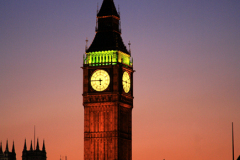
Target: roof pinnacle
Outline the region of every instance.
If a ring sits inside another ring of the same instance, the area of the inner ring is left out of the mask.
[[[0,153],[3,153],[2,148],[2,142],[1,140],[0,147]]]
[[[38,137],[37,139],[37,143],[36,150],[39,150],[39,146]]]
[[[88,38],[86,38],[85,42],[86,40],[86,44],[85,49],[87,52],[88,46]]]
[[[6,146],[5,152],[9,152],[8,145],[8,141],[7,139]]]
[[[131,55],[131,50],[130,45],[131,47],[131,43],[130,40],[128,44],[129,46],[129,52]]]
[[[25,140],[24,147],[23,151],[27,151],[26,138]]]
[[[32,142],[32,141],[31,139],[30,151],[33,151]]]
[[[12,152],[13,153],[15,153],[15,149],[14,142],[13,140]]]
[[[46,152],[45,151],[45,141],[43,139],[43,144],[42,151]]]

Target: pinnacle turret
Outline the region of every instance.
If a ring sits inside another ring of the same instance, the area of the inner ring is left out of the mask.
[[[43,144],[42,151],[46,152],[45,151],[45,143],[43,139]]]
[[[37,143],[36,150],[39,151],[39,143],[37,138]]]
[[[8,141],[7,139],[5,152],[6,153],[10,152],[9,151],[8,145]]]
[[[26,138],[25,140],[24,147],[23,151],[27,151]]]
[[[2,148],[2,142],[1,140],[0,147],[0,154],[3,153]]]
[[[30,151],[33,151],[32,142],[32,141],[31,139]]]
[[[13,153],[15,153],[15,149],[14,142],[13,140],[12,152]]]

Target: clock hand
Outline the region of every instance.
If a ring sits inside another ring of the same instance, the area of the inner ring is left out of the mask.
[[[98,80],[90,80],[93,81],[99,81],[101,86],[101,81],[104,81],[100,79]]]
[[[100,84],[101,86],[101,81],[104,81],[99,78]]]
[[[127,84],[129,83],[126,81],[122,81],[125,82]]]

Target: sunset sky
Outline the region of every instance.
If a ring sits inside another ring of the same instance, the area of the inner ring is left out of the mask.
[[[131,41],[131,49],[134,62],[134,97],[132,143],[133,160],[232,160],[231,135],[231,123],[234,122],[235,142],[235,160],[240,154],[240,0],[115,0],[116,9],[120,5],[122,36],[126,46]],[[34,124],[36,128],[36,135],[39,139],[41,148],[44,138],[48,160],[60,160],[60,155],[67,156],[69,160],[83,160],[83,150],[84,144],[83,129],[84,109],[82,103],[82,75],[83,55],[85,51],[86,37],[91,44],[95,34],[97,4],[101,6],[103,0],[0,0],[0,140],[3,144],[4,152],[7,138],[10,150],[14,140],[17,156],[17,160],[21,160],[22,152],[26,137],[28,150],[34,137]]]

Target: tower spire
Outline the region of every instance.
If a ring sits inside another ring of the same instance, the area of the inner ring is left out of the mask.
[[[27,151],[26,138],[25,140],[24,147],[23,151]]]
[[[43,144],[42,151],[46,152],[45,151],[45,143],[43,139]]]
[[[234,134],[233,125],[233,121],[232,123],[232,152],[233,160],[235,160],[234,157]]]
[[[35,124],[34,126],[34,151],[35,149]]]
[[[9,152],[8,145],[8,141],[7,139],[6,146],[5,152]]]
[[[99,11],[99,6],[97,2],[97,15]]]
[[[120,18],[120,17],[117,11],[114,3],[113,0],[103,0],[103,1],[102,5],[97,15],[97,17],[108,16],[115,16],[119,18]]]
[[[103,0],[103,2],[99,11],[97,15],[97,19],[96,34],[94,39],[91,45],[87,48],[86,53],[92,52],[105,51],[115,50],[123,52],[129,55],[131,55],[130,54],[127,49],[123,42],[121,35],[120,20],[120,16],[116,9],[115,5],[113,0]]]
[[[39,150],[39,146],[38,137],[37,139],[37,143],[36,150]]]
[[[30,151],[33,151],[32,142],[32,141],[31,139]]]
[[[1,140],[0,147],[0,154],[3,153],[2,148],[2,142]]]
[[[13,153],[15,153],[15,149],[14,142],[13,140],[12,152]]]
[[[87,37],[85,41],[86,41],[85,51],[87,51],[88,47],[88,39]]]
[[[131,56],[131,43],[130,40],[128,44],[129,46],[129,52]]]

